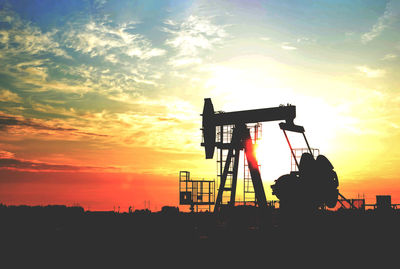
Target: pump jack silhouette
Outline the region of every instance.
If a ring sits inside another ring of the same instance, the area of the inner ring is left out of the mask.
[[[249,129],[245,124],[262,122],[281,121],[278,126],[282,129],[299,171],[284,175],[277,179],[271,188],[280,201],[280,208],[294,208],[300,206],[312,209],[327,206],[331,208],[336,205],[339,195],[348,201],[344,196],[340,194],[337,188],[339,184],[337,175],[328,159],[320,154],[315,160],[306,137],[304,127],[294,124],[294,119],[296,115],[296,107],[291,105],[251,110],[228,112],[215,112],[210,98],[205,98],[202,116],[202,129],[204,142],[200,145],[204,146],[206,159],[213,159],[215,148],[229,150],[226,158],[215,205],[214,212],[219,212],[223,206],[222,199],[224,192],[230,192],[230,199],[227,206],[232,208],[235,204],[235,200],[238,172],[238,167],[240,152],[244,150],[250,172],[256,199],[256,205],[261,208],[267,208],[267,201]],[[286,131],[301,133],[305,140],[309,152],[303,153],[299,163],[287,136]],[[222,141],[216,142],[216,127],[225,125],[233,125],[233,134],[230,142],[226,143]],[[225,186],[228,174],[232,174],[232,182],[230,187]]]

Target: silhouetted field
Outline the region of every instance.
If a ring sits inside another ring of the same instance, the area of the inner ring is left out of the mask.
[[[74,268],[83,268],[121,263],[131,267],[140,261],[149,264],[174,265],[197,264],[208,265],[225,264],[234,264],[239,261],[274,263],[284,264],[295,261],[316,261],[321,258],[330,263],[351,261],[360,263],[375,257],[380,257],[382,263],[397,255],[400,231],[400,214],[397,210],[379,211],[363,211],[347,210],[334,212],[322,211],[312,213],[287,213],[276,210],[269,210],[262,212],[254,208],[239,207],[218,216],[211,213],[184,213],[173,207],[164,207],[161,212],[137,211],[132,213],[96,212],[85,211],[79,207],[51,206],[42,207],[4,206],[0,207],[0,233],[3,261],[7,259],[15,267],[22,263],[27,263],[33,266],[45,264],[58,268],[67,265]]]

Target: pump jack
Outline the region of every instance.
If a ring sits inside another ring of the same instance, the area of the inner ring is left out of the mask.
[[[257,206],[261,208],[267,208],[267,202],[265,193],[260,174],[259,168],[249,130],[245,124],[274,121],[280,121],[279,126],[282,130],[285,136],[299,171],[280,177],[272,187],[273,193],[279,198],[281,203],[285,205],[292,206],[299,203],[299,199],[300,195],[294,195],[295,192],[308,195],[305,204],[315,208],[316,207],[327,205],[329,207],[336,205],[338,195],[344,198],[337,190],[338,184],[337,176],[331,164],[325,156],[321,155],[315,160],[305,135],[304,127],[294,124],[294,119],[296,116],[296,107],[291,105],[251,110],[228,112],[215,112],[212,102],[210,98],[205,98],[202,116],[202,128],[204,141],[201,145],[205,148],[206,159],[213,159],[215,148],[221,149],[228,149],[228,153],[226,158],[215,205],[214,212],[220,211],[222,206],[222,196],[225,191],[230,191],[230,199],[228,203],[229,208],[235,206],[235,200],[238,170],[238,166],[240,151],[244,150],[254,188]],[[301,157],[299,164],[297,160],[286,133],[286,131],[290,131],[302,134],[304,138],[310,153],[304,153]],[[216,142],[216,126],[223,126],[226,125],[233,125],[233,132],[230,144],[222,141]],[[227,175],[232,173],[232,183],[230,187],[225,187]]]

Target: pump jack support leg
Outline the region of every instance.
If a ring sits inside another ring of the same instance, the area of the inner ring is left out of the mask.
[[[229,149],[227,157],[225,161],[225,164],[222,176],[221,177],[220,187],[218,191],[217,197],[214,209],[214,212],[218,212],[219,208],[221,207],[222,201],[222,197],[223,193],[225,190],[225,186],[226,180],[233,155],[233,151],[236,147],[237,150],[240,140],[240,136],[237,128],[234,128],[232,136],[231,145]],[[233,186],[234,182],[232,182],[232,186],[231,191],[233,190]],[[235,179],[232,180],[235,181]],[[235,186],[236,188],[236,183]]]
[[[259,206],[264,208],[267,206],[267,202],[265,193],[260,173],[257,160],[254,151],[254,146],[252,142],[250,134],[249,129],[248,130],[244,124],[241,128],[245,128],[241,130],[243,130],[244,134],[245,152],[253,184],[257,202]]]
[[[229,168],[229,167],[233,153],[233,148],[230,148],[228,152],[227,159],[226,157],[223,173],[221,177],[220,187],[219,188],[215,205],[214,210],[214,212],[217,212],[221,205],[222,201],[222,197],[225,187],[226,180]]]

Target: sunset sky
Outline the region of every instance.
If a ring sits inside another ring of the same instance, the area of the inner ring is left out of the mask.
[[[304,126],[311,146],[318,149],[331,160],[339,177],[339,191],[350,199],[364,194],[368,203],[375,203],[375,195],[391,194],[393,204],[400,202],[400,1],[280,1],[127,1],[24,0],[0,1],[0,202],[7,204],[47,205],[52,204],[80,205],[89,210],[112,210],[114,206],[126,210],[131,204],[136,210],[145,207],[145,201],[150,201],[152,210],[160,210],[163,205],[178,205],[178,175],[180,170],[188,170],[194,178],[216,179],[216,160],[206,160],[201,145],[201,116],[204,98],[212,98],[215,110],[230,111],[271,107],[289,103],[297,107],[295,123]],[[263,123],[263,138],[257,151],[268,200],[275,199],[270,188],[276,178],[290,171],[290,152],[277,122]],[[291,137],[293,147],[305,147],[294,133]]]

